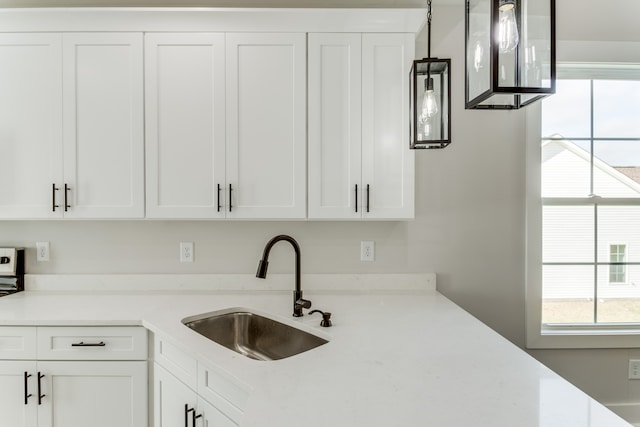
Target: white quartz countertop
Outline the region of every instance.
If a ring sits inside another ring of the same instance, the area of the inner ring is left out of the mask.
[[[615,427],[629,424],[557,375],[434,290],[407,290],[395,293],[379,291],[305,291],[305,297],[313,301],[313,308],[332,312],[333,328],[320,328],[320,315],[291,318],[291,291],[258,291],[107,292],[94,290],[82,292],[24,292],[0,298],[0,325],[141,325],[190,351],[200,359],[226,372],[251,388],[241,427],[416,426],[451,427]],[[280,361],[258,361],[249,359],[206,339],[183,325],[182,318],[232,307],[241,307],[268,313],[286,323],[299,324],[328,339],[329,343],[307,352]]]

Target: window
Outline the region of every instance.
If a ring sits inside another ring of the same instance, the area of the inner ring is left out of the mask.
[[[587,324],[640,322],[640,289],[622,289],[608,285],[626,283],[626,269],[631,264],[626,258],[626,245],[605,243],[622,237],[634,246],[640,246],[640,120],[640,80],[565,79],[558,81],[556,95],[542,103],[541,187],[543,218],[543,324]],[[640,275],[636,279],[640,284]]]
[[[614,284],[622,283],[626,283],[626,245],[622,244],[611,244],[610,247],[610,256],[609,279],[609,283]]]
[[[540,213],[537,229],[539,244],[540,259],[537,264],[542,269],[534,280],[542,284],[538,294],[528,292],[538,304],[537,335],[564,336],[566,344],[548,347],[568,347],[593,346],[589,344],[572,345],[566,336],[605,335],[627,335],[640,331],[640,257],[632,255],[640,253],[640,74],[639,68],[614,69],[610,66],[587,66],[559,68],[556,94],[542,101],[537,123],[541,123],[541,143],[536,154],[539,167],[535,173],[527,172],[528,180],[537,178],[540,186],[536,206]],[[530,210],[528,196],[528,214],[535,211]],[[532,232],[528,224],[529,237]]]

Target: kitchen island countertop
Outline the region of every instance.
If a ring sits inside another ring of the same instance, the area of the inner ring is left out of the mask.
[[[398,291],[330,291],[308,290],[304,296],[313,301],[313,308],[333,312],[332,328],[320,328],[320,315],[291,318],[291,291],[276,290],[148,292],[109,292],[94,289],[90,291],[28,291],[0,298],[0,325],[141,325],[188,351],[199,359],[224,371],[251,389],[241,427],[416,426],[451,427],[621,427],[629,424],[489,328],[433,289]],[[288,324],[301,324],[328,339],[329,343],[296,356],[276,361],[251,360],[204,338],[181,323],[183,318],[233,307],[246,308],[268,313]]]

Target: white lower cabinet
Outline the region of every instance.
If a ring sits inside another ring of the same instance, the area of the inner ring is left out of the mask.
[[[0,400],[2,403],[2,409],[0,412],[0,426],[27,427],[37,426],[37,405],[33,403],[35,398],[35,393],[28,386],[33,375],[36,370],[34,361],[0,361]],[[31,393],[31,397],[27,396]]]
[[[243,410],[248,400],[250,391],[249,387],[227,373],[200,361],[186,350],[163,337],[155,336],[154,343],[153,396],[154,400],[153,415],[153,427],[237,427],[243,415]]]
[[[239,425],[233,421],[187,386],[159,365],[155,363],[154,370],[154,398],[155,402],[154,413],[154,427],[176,427],[180,426],[189,427],[235,427]]]
[[[108,360],[110,337],[106,334],[100,335],[100,328],[82,328],[87,336],[95,338],[96,342],[82,341],[70,343],[69,346],[80,350],[69,355],[69,360],[35,360],[32,352],[14,352],[12,357],[32,360],[0,360],[0,398],[3,402],[0,414],[0,426],[43,427],[144,427],[148,426],[147,375],[146,352],[141,356],[143,360]],[[45,336],[49,328],[9,328],[0,328],[0,337],[11,336],[10,340],[0,338],[0,355],[4,355],[20,341],[25,343],[24,349],[35,348],[39,329]],[[95,354],[104,353],[103,360],[82,360],[86,353]],[[123,328],[119,329],[135,331],[135,337],[141,328]],[[20,338],[17,333],[23,330],[25,334]],[[79,328],[70,328],[76,335]],[[59,332],[65,328],[54,328]]]
[[[89,424],[93,427],[142,427],[147,425],[147,364],[143,361],[124,362],[120,361],[49,361],[37,363],[37,371],[33,375],[35,387],[32,392],[33,404],[38,404],[38,427],[85,427]],[[43,398],[38,399],[38,381]],[[38,374],[42,377],[38,380]]]

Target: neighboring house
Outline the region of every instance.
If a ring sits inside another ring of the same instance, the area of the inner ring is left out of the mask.
[[[543,262],[577,263],[594,263],[594,206],[553,206],[543,207],[544,237]],[[542,143],[542,196],[546,198],[584,198],[589,196],[591,154],[568,140],[548,140]],[[640,206],[598,206],[598,262],[626,262],[640,258],[640,233],[634,230],[640,230]],[[594,297],[594,265],[584,265],[543,266],[543,299],[590,299]],[[640,167],[614,167],[595,157],[594,162],[594,193],[598,196],[610,198],[640,198]],[[598,298],[640,298],[640,266],[624,265],[598,265],[597,277],[598,283]]]

